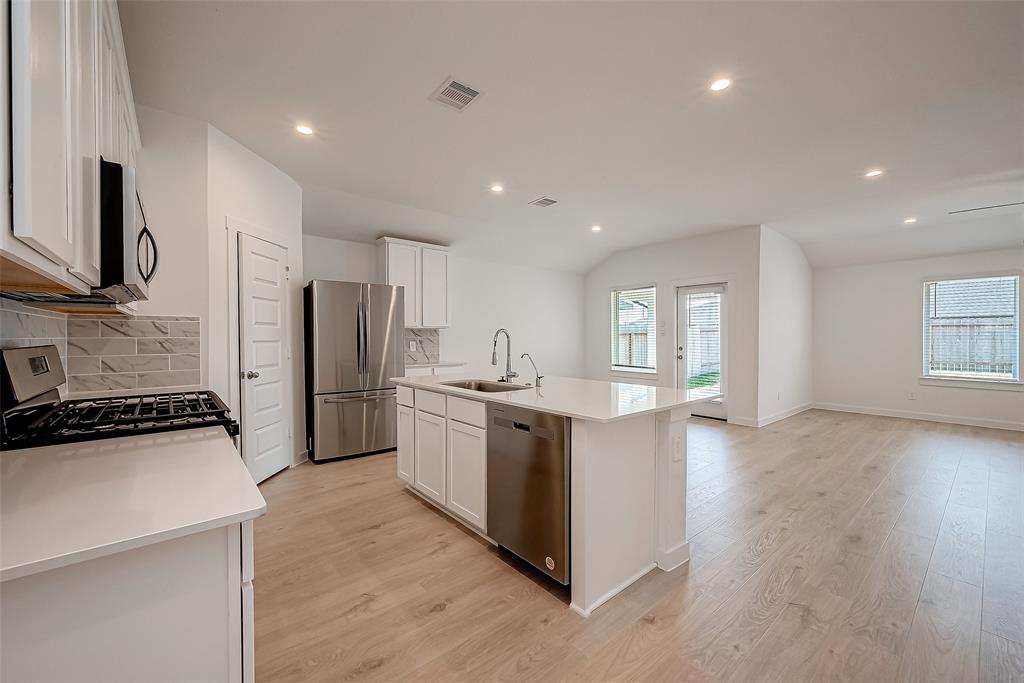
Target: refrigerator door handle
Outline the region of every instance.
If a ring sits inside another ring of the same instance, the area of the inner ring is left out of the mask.
[[[333,404],[339,403],[360,402],[394,399],[396,395],[392,394],[390,395],[359,397],[343,398],[330,398],[324,399],[324,403]]]
[[[363,386],[363,377],[365,373],[365,347],[366,341],[365,318],[364,304],[360,301],[357,305],[356,336],[357,334],[356,347],[357,354],[356,359],[356,369],[360,379],[360,385]]]

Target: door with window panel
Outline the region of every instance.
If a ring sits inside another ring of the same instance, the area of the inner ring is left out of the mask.
[[[726,364],[724,324],[725,316],[726,289],[723,283],[681,288],[677,289],[677,347],[676,351],[677,387],[686,389],[695,397],[723,394],[720,398],[693,406],[693,415],[724,419],[728,416],[725,392]]]

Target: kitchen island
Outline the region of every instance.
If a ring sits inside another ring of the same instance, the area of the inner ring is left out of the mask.
[[[517,407],[569,418],[570,442],[569,477],[569,567],[572,609],[585,616],[654,568],[672,571],[689,560],[685,526],[686,494],[686,425],[692,405],[719,396],[644,385],[558,377],[544,378],[542,387],[510,385],[508,392],[492,386],[487,392],[452,385],[477,379],[493,380],[493,373],[474,372],[456,375],[394,378],[399,387],[399,475],[415,491],[487,537],[486,510],[487,471],[486,430],[491,427],[483,417],[488,403]],[[442,455],[419,433],[446,429],[451,438],[440,438]]]

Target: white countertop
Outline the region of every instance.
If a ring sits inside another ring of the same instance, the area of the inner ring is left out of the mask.
[[[461,367],[467,365],[467,362],[453,361],[437,361],[439,362],[415,363],[406,363],[404,367],[411,368],[422,368],[445,367]]]
[[[0,582],[259,517],[266,511],[266,503],[224,429],[214,427],[0,452]]]
[[[479,379],[496,380],[496,374],[493,370],[488,373],[461,373],[436,376],[400,377],[391,379],[398,385],[435,391],[462,397],[528,408],[578,419],[605,423],[685,406],[714,399],[721,395],[636,384],[561,377],[543,377],[542,387],[494,393],[486,393],[446,386],[441,382],[450,382],[462,379]],[[520,377],[516,384],[525,384]]]

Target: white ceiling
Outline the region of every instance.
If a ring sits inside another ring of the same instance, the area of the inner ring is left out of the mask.
[[[952,221],[947,212],[993,197],[1024,201],[1024,2],[907,3],[375,2],[121,2],[120,7],[135,95],[139,103],[207,120],[291,174],[304,188],[304,232],[363,241],[389,234],[447,242],[501,259],[580,271],[620,249],[740,225],[766,223],[799,240],[815,264],[919,255],[966,248],[1018,245],[1024,236],[1024,214],[1017,209],[970,222]],[[457,113],[427,99],[447,75],[484,92],[468,109]],[[731,89],[711,94],[705,85],[719,75],[734,79]],[[526,205],[545,193],[560,201],[547,210]],[[887,169],[883,178],[865,181],[863,171],[876,165]],[[311,139],[294,133],[299,121],[315,127]],[[501,197],[488,192],[494,180],[507,188]],[[902,224],[905,215],[921,216],[913,229]]]

